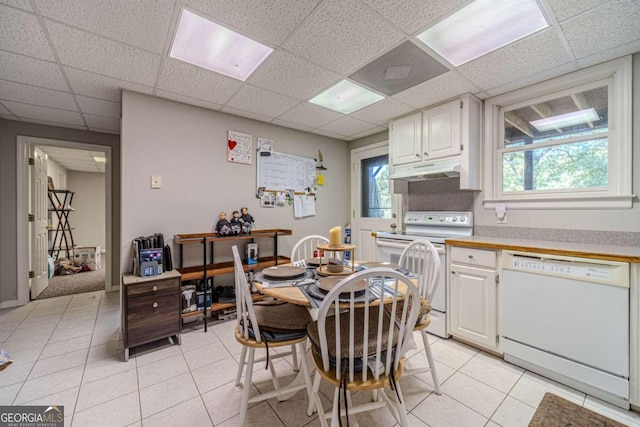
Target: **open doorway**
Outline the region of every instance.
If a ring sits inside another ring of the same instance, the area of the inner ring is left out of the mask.
[[[18,137],[18,182],[19,254],[23,250],[27,261],[25,267],[29,273],[29,279],[18,285],[20,304],[33,300],[104,289],[112,291],[110,268],[106,264],[112,262],[110,236],[111,224],[110,147],[91,144],[26,137]],[[25,218],[25,223],[21,225],[21,218]]]

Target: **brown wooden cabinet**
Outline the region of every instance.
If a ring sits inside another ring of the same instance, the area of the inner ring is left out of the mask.
[[[174,269],[161,275],[146,278],[128,274],[123,275],[122,304],[122,331],[124,346],[124,360],[128,361],[130,348],[136,346],[160,339],[175,336],[180,345],[181,321],[180,311],[181,289],[181,274]]]

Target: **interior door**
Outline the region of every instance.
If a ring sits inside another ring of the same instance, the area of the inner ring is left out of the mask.
[[[367,261],[376,260],[375,238],[371,236],[372,232],[381,231],[390,231],[401,227],[402,217],[402,195],[392,193],[389,177],[389,152],[388,141],[384,143],[353,149],[351,153],[351,176],[352,190],[351,213],[352,243],[356,245],[355,259]]]
[[[35,160],[33,164],[30,168],[30,203],[29,210],[30,214],[34,215],[34,221],[30,222],[31,225],[30,230],[30,271],[34,271],[34,277],[30,279],[30,293],[31,299],[35,299],[49,284],[48,277],[48,234],[47,230],[48,216],[47,155],[35,146],[31,146],[31,150],[30,157]]]

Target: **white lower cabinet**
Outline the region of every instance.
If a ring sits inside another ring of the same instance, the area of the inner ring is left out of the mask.
[[[487,349],[498,351],[498,340],[497,283],[496,268],[495,264],[496,256],[495,252],[473,249],[452,247],[450,252],[452,261],[449,267],[449,333],[454,336]],[[472,262],[479,259],[491,260],[492,265],[479,265]],[[469,264],[458,264],[455,259],[463,259],[470,260]]]

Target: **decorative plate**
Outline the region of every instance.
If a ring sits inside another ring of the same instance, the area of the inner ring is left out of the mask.
[[[332,291],[330,290],[345,278],[339,277],[326,277],[318,280],[317,284],[320,289],[326,292]],[[358,282],[353,285],[356,292],[363,291],[366,287],[366,281],[363,280]]]
[[[262,270],[264,277],[272,279],[279,280],[295,279],[304,276],[306,270],[304,267],[284,266],[274,266]]]

